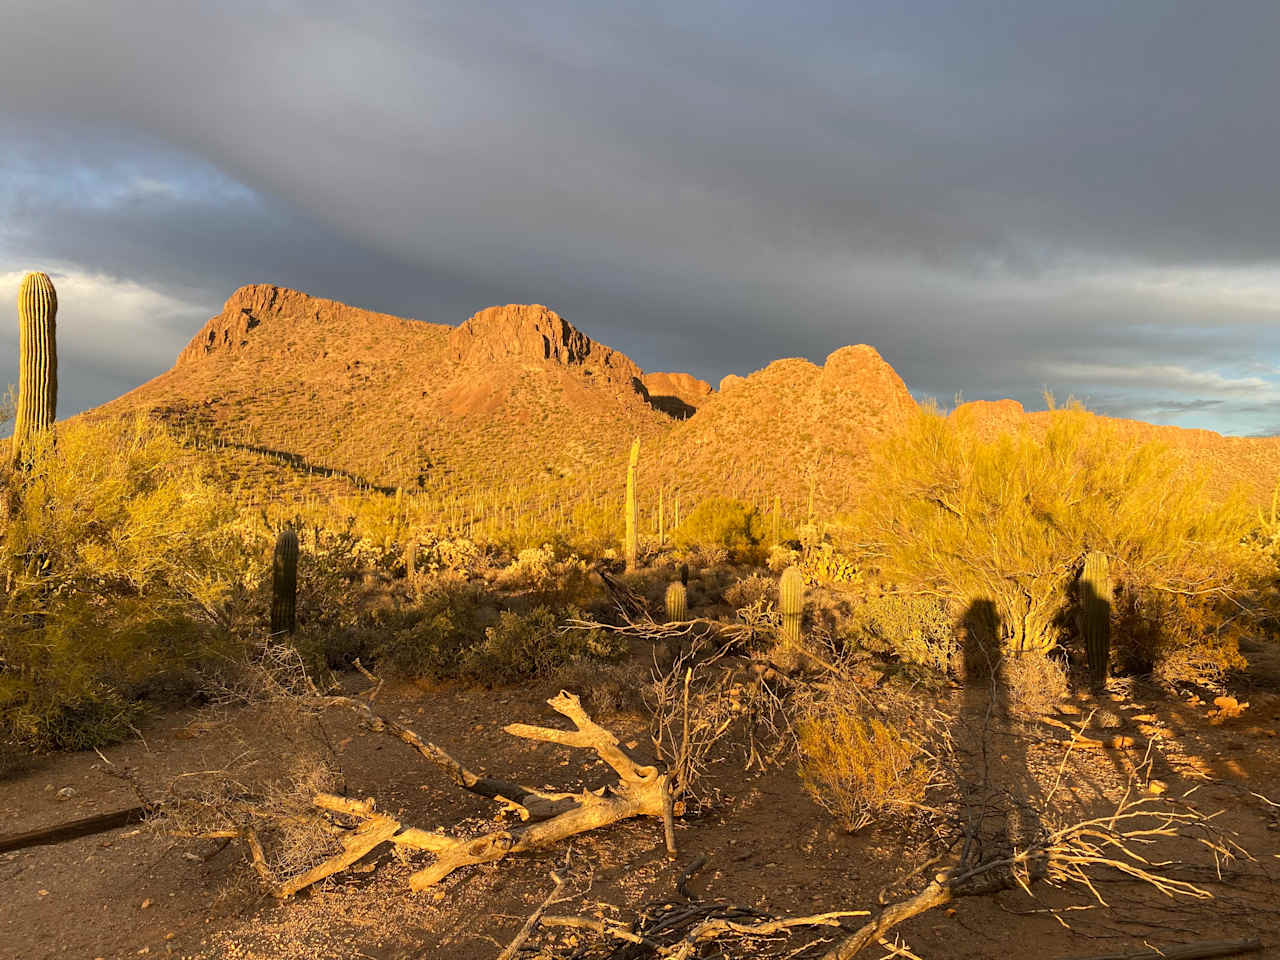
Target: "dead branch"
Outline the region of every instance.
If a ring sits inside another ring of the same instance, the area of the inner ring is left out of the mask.
[[[374,712],[365,701],[348,697],[329,697],[327,703],[357,708],[377,729],[391,733],[448,774],[460,787],[492,798],[520,815],[523,823],[510,829],[499,829],[475,838],[456,838],[411,827],[375,810],[373,803],[326,793],[315,794],[312,803],[319,810],[360,821],[354,831],[342,831],[342,850],[296,878],[271,886],[274,895],[283,899],[350,866],[384,842],[434,853],[434,863],[409,877],[412,890],[431,888],[459,867],[502,860],[507,855],[549,846],[566,838],[636,816],[652,816],[664,819],[668,841],[672,838],[669,778],[656,767],[638,764],[621,749],[615,736],[589,718],[576,695],[563,691],[547,703],[574,724],[573,731],[511,723],[505,730],[516,737],[591,749],[618,774],[618,784],[578,793],[551,793],[480,777],[470,772],[444,750],[423,740],[413,731]],[[253,859],[261,874],[265,868],[259,848]],[[254,838],[241,831],[241,835],[254,851]]]
[[[553,903],[565,886],[565,880],[553,871],[551,875],[555,887],[527,919],[516,936],[497,958],[497,960],[512,960],[531,934],[548,907]]]
[[[136,806],[130,808],[66,822],[47,828],[0,837],[0,853],[22,849],[33,846],[54,844],[119,828],[137,822],[143,821],[151,810],[145,806]]]
[[[706,904],[689,909],[690,916],[718,912],[725,916],[711,916],[696,923],[674,942],[660,942],[643,924],[638,933],[619,921],[597,917],[563,916],[543,916],[540,922],[545,927],[568,927],[592,931],[601,936],[609,937],[648,947],[662,960],[690,960],[704,943],[730,936],[743,939],[771,937],[799,928],[824,927],[840,927],[842,919],[868,915],[868,911],[837,911],[811,916],[781,918],[752,914],[739,919],[735,917],[743,912],[717,904]],[[663,916],[657,925],[669,929],[672,925],[669,918]]]
[[[908,899],[886,906],[876,918],[829,950],[822,960],[849,960],[901,922],[956,898],[989,893],[1016,886],[1030,893],[1031,882],[1042,881],[1055,885],[1073,884],[1085,888],[1099,904],[1106,905],[1093,880],[1095,872],[1112,869],[1129,879],[1148,885],[1166,896],[1212,899],[1211,892],[1189,881],[1171,875],[1179,861],[1153,860],[1143,855],[1142,849],[1162,840],[1191,839],[1209,849],[1217,860],[1249,855],[1230,840],[1208,835],[1209,818],[1189,806],[1126,793],[1112,814],[1073,823],[1055,831],[1020,852],[967,869],[957,867],[941,872],[922,890]]]

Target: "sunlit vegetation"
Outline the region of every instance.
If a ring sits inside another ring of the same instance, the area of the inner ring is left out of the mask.
[[[360,658],[393,675],[497,684],[625,657],[626,650],[610,634],[565,632],[565,620],[612,614],[594,567],[619,568],[625,524],[623,470],[590,479],[548,473],[542,482],[521,485],[477,475],[471,487],[378,488],[354,476],[324,476],[286,457],[241,449],[153,418],[67,423],[43,443],[30,470],[5,476],[9,520],[4,531],[0,711],[6,738],[34,747],[83,746],[124,736],[146,704],[197,691],[198,679],[262,638],[271,544],[285,525],[299,533],[298,629],[293,641],[317,677]],[[1086,551],[1106,553],[1115,569],[1112,670],[1183,680],[1221,679],[1243,665],[1236,638],[1258,627],[1270,607],[1280,522],[1233,499],[1213,499],[1175,453],[1155,443],[1133,445],[1105,422],[1071,405],[1050,414],[1047,428],[983,437],[966,419],[926,410],[868,457],[864,483],[829,519],[784,507],[774,521],[774,497],[680,499],[681,477],[647,478],[642,463],[638,493],[641,570],[632,581],[658,610],[680,563],[693,567],[687,602],[699,610],[776,610],[778,573],[792,564],[817,588],[805,617],[824,656],[874,658],[916,676],[957,677],[992,671],[1003,656],[1059,657],[1052,687],[1066,684],[1064,652],[1080,661],[1077,580]],[[1014,685],[1047,689],[1043,668],[1003,670],[1014,706],[1023,701]],[[888,734],[864,724],[844,731],[873,738]],[[663,489],[661,540],[657,500]]]

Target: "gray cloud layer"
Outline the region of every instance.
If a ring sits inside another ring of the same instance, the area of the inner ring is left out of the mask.
[[[921,395],[1036,399],[1043,386],[1084,396],[1106,411],[1249,433],[1273,425],[1280,348],[1279,123],[1268,101],[1280,84],[1280,7],[1269,3],[823,4],[380,4],[356,14],[334,3],[16,3],[0,41],[0,275],[51,261],[74,273],[136,283],[178,302],[157,320],[149,352],[111,341],[125,307],[103,313],[81,361],[99,371],[98,387],[71,391],[73,407],[104,399],[103,385],[152,375],[236,285],[267,279],[373,308],[451,323],[492,302],[543,301],[649,368],[687,368],[713,379],[788,355],[821,356],[848,341],[875,344]]]

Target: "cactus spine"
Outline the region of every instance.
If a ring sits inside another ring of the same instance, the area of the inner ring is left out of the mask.
[[[56,417],[57,385],[56,330],[57,296],[52,283],[46,273],[28,273],[21,283],[18,296],[20,365],[18,403],[12,445],[12,460],[20,464],[28,455],[35,436],[52,427]]]
[[[780,638],[785,649],[794,649],[799,647],[802,636],[802,620],[805,602],[804,587],[804,577],[799,567],[792,565],[786,568],[780,577],[779,588],[781,623]]]
[[[667,622],[684,622],[687,618],[687,593],[685,585],[676,581],[668,586],[665,597],[665,603]]]
[[[633,442],[630,453],[627,477],[625,510],[626,528],[626,536],[624,548],[627,572],[635,571],[637,565],[638,543],[638,512],[636,494],[636,477],[640,447],[640,441],[637,437]]]
[[[287,527],[278,534],[273,558],[271,623],[270,631],[273,636],[283,633],[293,635],[296,627],[296,593],[297,579],[298,537],[293,529]]]
[[[1111,612],[1113,594],[1107,555],[1097,552],[1091,552],[1086,556],[1081,578],[1081,628],[1085,642],[1088,665],[1092,682],[1097,686],[1105,685],[1108,673],[1110,648]]]

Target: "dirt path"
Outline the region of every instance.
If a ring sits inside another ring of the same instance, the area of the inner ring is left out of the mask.
[[[383,854],[368,871],[352,870],[284,905],[264,897],[248,876],[239,845],[176,846],[141,827],[0,855],[0,957],[30,960],[58,957],[343,958],[468,960],[495,957],[550,888],[549,870],[558,865],[568,875],[574,900],[560,912],[625,909],[673,895],[681,871],[698,855],[708,863],[690,885],[692,893],[786,915],[875,906],[881,890],[924,860],[925,840],[885,828],[847,836],[803,793],[791,767],[746,779],[728,762],[712,771],[722,802],[677,829],[681,856],[669,862],[656,823],[636,820],[582,837],[555,853],[459,871],[433,892],[410,894],[405,880],[422,860]],[[1093,907],[1058,913],[1070,930],[1049,911],[1088,904],[1076,893],[1045,892],[1035,901],[1014,890],[931,912],[900,928],[911,949],[923,958],[1027,957],[1029,943],[1044,958],[1094,955],[1134,945],[1256,935],[1280,945],[1280,813],[1252,792],[1280,801],[1280,697],[1261,685],[1243,716],[1214,727],[1206,720],[1207,705],[1152,697],[1136,705],[1144,733],[1159,737],[1155,775],[1175,794],[1196,785],[1199,806],[1216,810],[1258,861],[1222,884],[1203,870],[1194,875],[1216,894],[1212,903],[1170,902],[1124,882],[1101,885],[1112,910]],[[381,707],[485,772],[567,789],[606,780],[604,768],[568,748],[516,741],[501,731],[507,722],[555,723],[544,702],[552,687],[532,686],[495,692],[401,686],[384,692]],[[354,716],[337,710],[327,719],[352,796],[377,796],[380,808],[419,827],[477,827],[492,814],[491,805],[456,789],[399,743],[361,728]],[[0,782],[0,832],[13,833],[135,803],[129,786],[103,772],[104,760],[89,752],[44,757]],[[116,767],[134,766],[142,783],[159,784],[178,771],[209,762],[214,734],[176,713],[145,728],[145,739],[102,752]],[[999,776],[1045,781],[1061,763],[1062,747],[1050,737],[1001,731],[994,740]],[[1138,757],[1115,751],[1077,756],[1071,802],[1089,807],[1116,795]],[[647,735],[640,717],[611,718],[607,722],[643,756]],[[1257,956],[1280,957],[1278,947]]]

